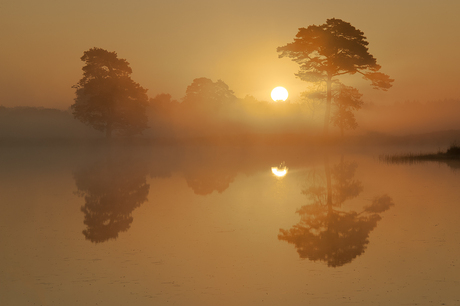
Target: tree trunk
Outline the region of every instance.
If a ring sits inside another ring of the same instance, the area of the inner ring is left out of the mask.
[[[329,211],[332,211],[332,193],[331,176],[331,172],[329,164],[329,162],[327,154],[324,157],[325,170],[326,178],[326,183],[327,191],[326,198],[327,204]]]
[[[330,118],[331,103],[332,97],[331,86],[332,88],[332,79],[331,75],[328,75],[327,84],[327,94],[326,105],[324,127],[324,136],[328,136],[328,130]]]

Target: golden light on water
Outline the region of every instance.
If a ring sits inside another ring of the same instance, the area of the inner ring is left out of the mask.
[[[279,178],[286,176],[287,172],[288,172],[288,168],[284,165],[284,161],[279,167],[272,167],[271,170],[273,174],[277,177],[281,177]]]
[[[286,168],[284,169],[280,169],[277,167],[272,167],[271,169],[273,174],[278,177],[283,177],[287,174],[287,170]]]
[[[274,88],[271,93],[271,98],[275,101],[285,101],[288,97],[288,91],[283,87],[279,86],[279,87]]]

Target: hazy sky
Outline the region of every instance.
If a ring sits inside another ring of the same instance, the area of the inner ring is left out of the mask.
[[[182,98],[186,88],[197,77],[208,77],[215,81],[221,79],[241,98],[248,94],[269,101],[271,88],[282,85],[289,90],[291,101],[307,86],[293,76],[299,67],[287,58],[279,59],[276,48],[292,41],[299,28],[322,24],[329,18],[338,18],[348,22],[364,32],[370,44],[369,49],[382,67],[382,71],[395,79],[394,87],[387,92],[374,90],[358,76],[347,78],[346,83],[358,87],[364,95],[364,100],[378,103],[411,100],[427,101],[448,98],[460,98],[460,32],[460,0],[336,1],[280,0],[197,0],[193,1],[177,0],[87,0],[73,1],[51,0],[4,0],[0,5],[0,106],[42,106],[66,109],[73,103],[74,91],[71,87],[81,78],[83,62],[79,61],[84,51],[92,47],[98,47],[117,52],[120,58],[127,59],[133,70],[132,78],[146,88],[150,97],[160,93],[169,93],[176,99]]]

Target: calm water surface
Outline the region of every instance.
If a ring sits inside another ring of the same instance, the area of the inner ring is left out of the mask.
[[[176,147],[135,148],[35,147],[2,148],[0,155],[0,305],[346,305],[460,305],[460,171],[445,164],[429,163],[395,165],[378,162],[378,151],[364,153],[328,152],[305,148],[281,148],[265,147],[245,148],[198,146]],[[270,169],[283,163],[289,170],[284,177],[276,177]]]

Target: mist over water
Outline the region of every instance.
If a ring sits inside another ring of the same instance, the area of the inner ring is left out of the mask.
[[[128,303],[134,299],[138,305],[164,304],[197,305],[278,305],[282,303],[302,306],[307,300],[323,306],[346,298],[360,306],[377,302],[389,304],[422,303],[428,299],[436,303],[456,303],[460,298],[457,292],[460,231],[457,226],[460,175],[457,169],[435,162],[412,164],[390,164],[379,161],[378,151],[256,145],[251,147],[194,145],[140,146],[106,145],[4,147],[0,153],[2,208],[0,237],[2,241],[0,288],[1,305],[30,304],[68,305]],[[283,163],[289,169],[285,177],[274,176],[270,169]]]
[[[151,105],[148,109],[149,128],[136,138],[156,142],[179,142],[200,139],[221,139],[230,144],[232,140],[244,144],[249,144],[270,139],[279,143],[285,141],[300,145],[322,137],[323,120],[321,109],[314,113],[306,106],[298,103],[280,102],[276,103],[253,100],[249,98],[242,99],[224,107],[217,113],[196,113],[179,109],[181,103],[160,97],[152,100]],[[395,142],[399,144],[422,143],[436,145],[443,148],[460,139],[460,126],[456,116],[460,111],[460,100],[446,100],[426,103],[411,102],[382,105],[365,105],[357,114],[358,129],[345,132],[345,138],[341,137],[338,129],[331,129],[331,138],[339,142],[352,142],[349,137],[363,137],[371,135],[369,138],[380,144]],[[69,143],[79,143],[87,141],[102,142],[103,134],[90,128],[73,118],[70,113],[53,109],[33,108],[0,108],[0,142],[4,144],[21,142],[30,143],[43,143],[59,141]],[[361,145],[366,145],[366,141],[362,141]],[[402,141],[401,136],[406,137]]]

